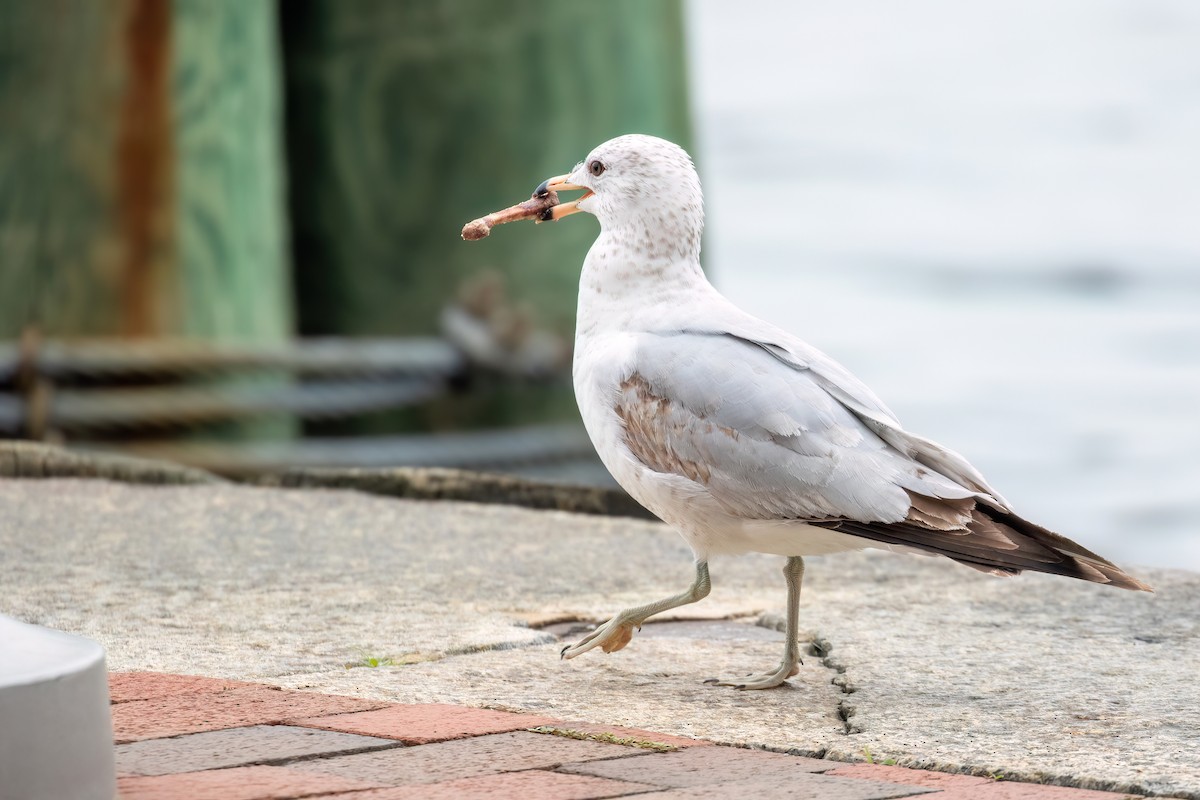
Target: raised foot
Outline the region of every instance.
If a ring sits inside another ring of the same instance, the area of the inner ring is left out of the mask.
[[[630,642],[635,629],[640,630],[640,622],[625,618],[623,614],[618,614],[574,644],[565,646],[560,653],[561,658],[568,659],[575,657],[596,647],[600,647],[604,652],[609,653],[622,649]]]
[[[799,663],[786,661],[773,671],[757,675],[753,674],[742,677],[732,676],[725,676],[704,680],[705,684],[721,686],[728,686],[739,689],[752,690],[774,688],[784,683],[787,678],[794,676],[799,673]]]

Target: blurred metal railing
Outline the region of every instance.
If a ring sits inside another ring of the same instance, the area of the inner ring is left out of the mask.
[[[198,342],[194,340],[121,340],[109,339],[38,342],[32,334],[18,343],[0,343],[0,381],[13,380],[25,365],[50,378],[83,376],[98,377],[117,375],[182,375],[246,369],[282,369],[304,374],[343,374],[392,372],[434,374],[450,374],[464,368],[466,362],[459,348],[440,338],[370,339],[307,339],[273,345]]]
[[[11,384],[11,393],[0,393],[0,433],[42,439],[50,430],[68,434],[104,429],[194,424],[281,413],[308,418],[339,417],[415,404],[445,392],[449,381],[467,371],[467,360],[456,347],[440,339],[355,340],[343,339],[300,340],[279,345],[242,345],[169,340],[37,342],[28,336],[16,345],[0,344],[0,385]],[[188,378],[261,377],[263,372],[316,378],[301,382],[261,380],[186,382]],[[115,388],[104,386],[103,382],[130,379],[185,382]]]
[[[210,423],[284,414],[307,419],[327,419],[412,406],[445,395],[475,369],[521,379],[556,375],[550,363],[484,358],[447,340],[434,338],[374,339],[310,339],[272,345],[228,344],[170,340],[133,341],[113,340],[41,341],[29,334],[16,344],[0,343],[0,436],[64,441],[81,448],[156,457],[243,477],[300,466],[443,466],[506,471],[595,458],[583,430],[568,424],[449,434],[299,439],[293,441],[213,442],[163,438],[163,431]]]

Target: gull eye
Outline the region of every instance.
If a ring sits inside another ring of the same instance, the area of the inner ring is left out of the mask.
[[[589,170],[593,176],[599,176],[605,171],[605,167],[603,163],[598,160],[593,160],[589,165]]]

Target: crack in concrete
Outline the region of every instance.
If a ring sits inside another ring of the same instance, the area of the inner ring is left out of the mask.
[[[824,637],[818,632],[809,634],[805,654],[817,658],[822,666],[834,672],[831,683],[840,689],[843,695],[836,708],[836,715],[843,725],[843,734],[848,735],[862,733],[864,728],[852,721],[857,709],[846,699],[858,690],[846,674],[847,669],[844,663],[832,656],[833,646],[829,639]],[[786,619],[780,615],[768,613],[759,616],[756,624],[761,627],[786,633]]]
[[[513,641],[513,640],[453,647],[443,651],[439,660],[452,657],[475,654],[484,652],[523,649],[548,644],[556,644],[560,639],[551,633],[544,633],[533,639]]]
[[[841,690],[843,697],[839,700],[836,711],[837,716],[843,725],[843,734],[849,735],[863,732],[863,728],[852,721],[856,713],[856,707],[848,701],[848,697],[858,690],[846,674],[847,669],[844,663],[832,656],[833,644],[819,633],[814,633],[809,640],[807,654],[820,659],[821,665],[835,673],[830,682]]]
[[[843,697],[838,703],[837,714],[844,727],[843,733],[849,735],[863,732],[863,728],[852,720],[856,713],[856,707],[848,701],[848,697],[856,692],[857,688],[846,674],[847,669],[844,663],[832,656],[833,646],[829,640],[818,633],[814,633],[809,641],[808,650],[809,654],[820,659],[821,665],[835,673],[830,682],[841,690]]]
[[[506,640],[456,646],[442,651],[410,651],[404,653],[373,658],[366,657],[340,665],[346,669],[373,669],[383,667],[401,667],[421,663],[435,663],[458,657],[494,651],[502,651],[522,649],[548,644],[556,644],[559,638],[552,634],[546,633],[529,640]]]

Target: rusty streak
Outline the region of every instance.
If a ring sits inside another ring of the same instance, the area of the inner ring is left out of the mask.
[[[119,283],[121,328],[126,336],[145,336],[160,333],[156,304],[162,276],[156,266],[168,253],[171,225],[173,158],[170,89],[171,65],[171,0],[128,0],[128,19],[124,47],[127,81],[120,117],[117,147],[117,225],[122,255]]]

